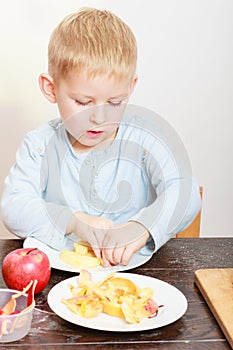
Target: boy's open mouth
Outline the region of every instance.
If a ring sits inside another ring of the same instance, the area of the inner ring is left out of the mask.
[[[92,130],[88,130],[87,132],[88,136],[94,138],[100,136],[103,132],[104,131]]]

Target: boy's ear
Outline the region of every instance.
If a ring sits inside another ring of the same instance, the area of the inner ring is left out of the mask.
[[[132,81],[131,86],[130,94],[132,94],[136,85],[136,84],[138,80],[138,76],[136,75],[135,75]]]
[[[39,85],[42,92],[45,97],[52,103],[56,103],[56,96],[54,90],[54,80],[49,74],[45,73],[44,73],[39,76]]]

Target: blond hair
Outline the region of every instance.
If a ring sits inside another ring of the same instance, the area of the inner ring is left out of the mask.
[[[85,68],[90,76],[94,76],[97,74],[106,73],[119,79],[128,77],[132,79],[136,71],[137,53],[137,46],[135,37],[130,28],[118,17],[109,11],[90,8],[82,8],[81,10],[68,16],[56,27],[51,36],[48,48],[48,64],[49,72],[55,79],[58,75],[64,77],[71,71],[79,72]]]

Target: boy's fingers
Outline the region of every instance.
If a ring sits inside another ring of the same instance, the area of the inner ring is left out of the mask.
[[[135,251],[135,248],[134,250],[133,245],[129,245],[127,246],[126,246],[124,251],[122,255],[121,263],[124,265],[128,265],[129,262],[131,258]]]
[[[104,267],[109,267],[111,265],[109,261],[104,257],[105,258],[102,257]]]
[[[93,250],[95,255],[97,258],[101,258],[101,253],[100,249],[92,247]]]
[[[102,251],[102,256],[104,264],[106,263],[109,267],[109,264],[114,265],[118,264],[117,263],[114,258],[113,255],[114,250],[112,249],[104,248]]]
[[[115,248],[113,252],[113,258],[116,264],[117,264],[121,263],[123,255],[125,250],[125,246],[117,248]]]

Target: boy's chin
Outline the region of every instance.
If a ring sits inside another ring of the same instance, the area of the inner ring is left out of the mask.
[[[83,152],[87,152],[95,148],[100,147],[101,149],[102,145],[102,141],[97,142],[84,142],[77,140],[73,143],[73,147],[76,151]]]

